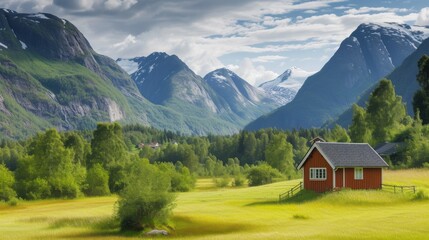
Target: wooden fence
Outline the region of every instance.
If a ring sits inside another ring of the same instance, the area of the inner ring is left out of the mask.
[[[382,189],[384,190],[393,191],[395,193],[402,193],[409,192],[416,193],[416,187],[414,186],[404,186],[396,185],[382,184]]]
[[[291,197],[303,189],[303,182],[301,182],[286,192],[281,194],[279,194],[279,202],[281,202]]]

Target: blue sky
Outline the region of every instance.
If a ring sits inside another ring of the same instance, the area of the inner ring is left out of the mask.
[[[8,8],[21,12],[48,12],[69,20],[82,31],[96,51],[113,58],[126,57],[145,56],[155,51],[161,51],[177,55],[197,73],[203,76],[210,71],[220,67],[227,67],[234,71],[251,83],[273,79],[287,69],[294,66],[313,72],[320,70],[333,54],[342,40],[348,36],[360,23],[371,22],[394,22],[424,25],[429,25],[429,2],[425,0],[400,1],[368,0],[321,0],[317,1],[271,0],[216,0],[103,0],[0,0],[2,7]]]

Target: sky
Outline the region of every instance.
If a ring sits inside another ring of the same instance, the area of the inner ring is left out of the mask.
[[[227,67],[252,84],[274,79],[288,68],[297,67],[313,73],[320,70],[338,48],[342,40],[351,34],[360,23],[394,22],[421,25],[429,25],[429,0],[327,0],[309,1],[287,0],[129,0],[0,0],[0,7],[11,9],[19,12],[30,13],[39,12],[50,13],[70,21],[82,32],[97,52],[113,58],[129,58],[148,55],[153,52],[164,52],[177,55],[193,70],[201,76],[218,68]]]

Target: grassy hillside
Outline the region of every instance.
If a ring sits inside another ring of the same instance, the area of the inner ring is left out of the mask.
[[[199,180],[196,191],[178,194],[177,206],[174,212],[174,224],[176,230],[171,237],[175,239],[427,239],[429,232],[429,200],[416,200],[409,194],[395,194],[383,191],[344,191],[321,195],[307,194],[300,200],[296,199],[284,204],[277,204],[278,194],[296,184],[299,180],[281,182],[259,187],[219,190],[212,187],[211,179]],[[6,239],[92,239],[96,238],[111,239],[136,239],[142,236],[119,233],[110,219],[114,208],[115,197],[103,197],[74,200],[51,200],[23,203],[15,207],[0,205],[0,235]],[[416,184],[420,190],[429,191],[429,170],[405,170],[401,171],[386,171],[384,175],[385,183]]]

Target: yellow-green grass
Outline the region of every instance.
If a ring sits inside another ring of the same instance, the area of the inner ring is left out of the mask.
[[[169,238],[178,239],[376,239],[429,239],[429,200],[415,200],[411,194],[395,194],[384,191],[343,191],[319,195],[306,192],[282,204],[277,203],[278,194],[297,184],[300,180],[285,181],[258,187],[215,189],[211,179],[198,180],[196,191],[178,194],[172,224],[175,229]],[[137,239],[143,237],[137,234],[120,234],[110,219],[112,215],[116,198],[112,197],[89,198],[74,200],[53,200],[19,203],[17,207],[0,206],[0,239]],[[399,171],[384,171],[384,178],[387,183],[396,184],[417,185],[418,189],[428,189],[429,170],[401,170]]]

